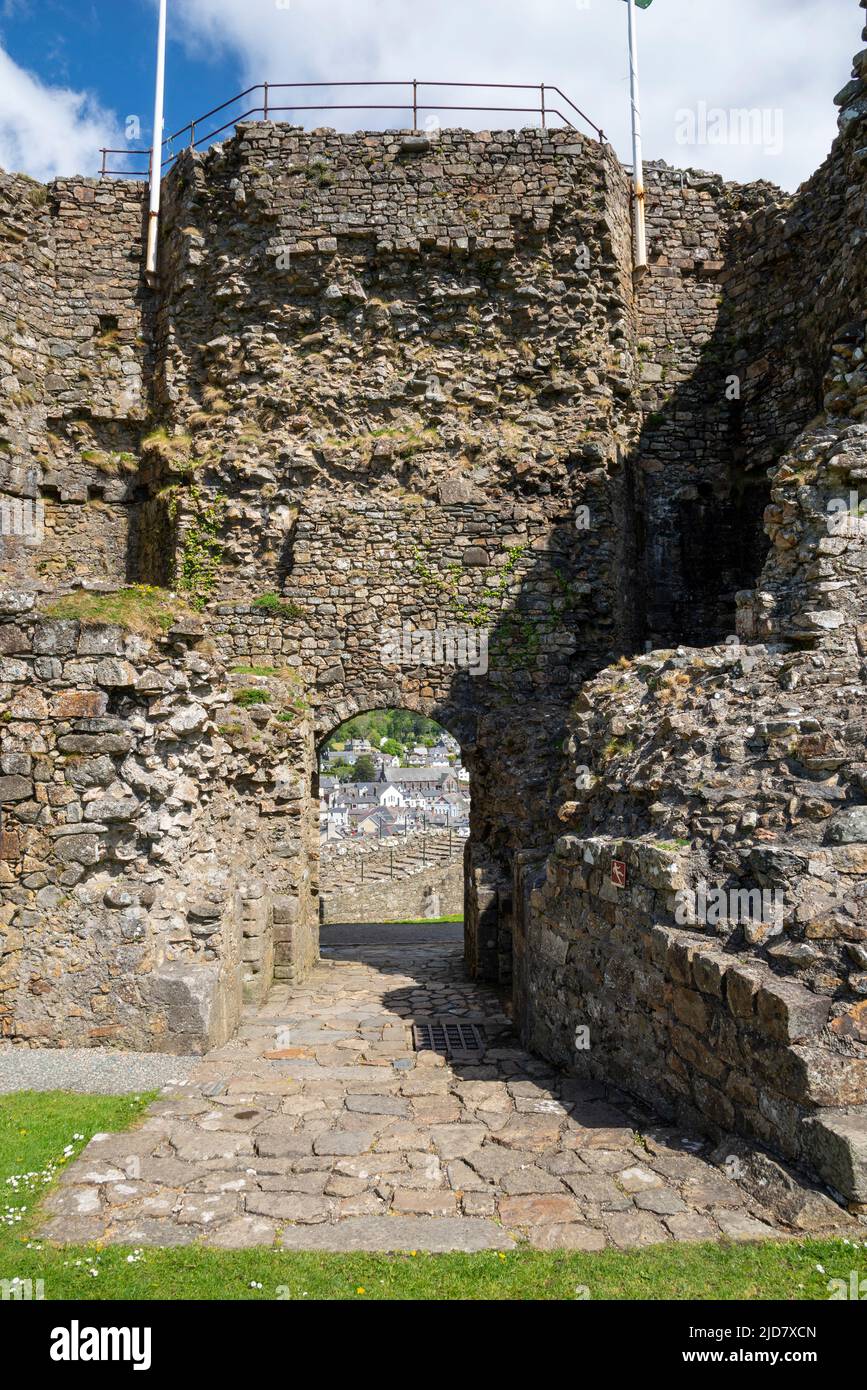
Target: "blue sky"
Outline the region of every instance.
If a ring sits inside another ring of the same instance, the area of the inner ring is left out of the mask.
[[[167,133],[255,81],[408,78],[557,83],[606,130],[624,160],[630,158],[624,5],[621,0],[443,0],[421,6],[417,0],[171,0],[166,119]],[[847,81],[866,15],[855,0],[656,0],[639,18],[646,157],[720,172],[735,179],[765,178],[792,189],[821,162],[835,133],[834,93]],[[0,0],[0,164],[46,178],[58,173],[96,173],[100,144],[124,144],[127,118],[139,117],[143,145],[150,143],[156,0]],[[381,128],[405,123],[396,113],[299,117],[309,124]],[[750,139],[712,118],[712,112],[748,108],[761,111]],[[522,117],[447,116],[443,121],[479,126],[524,123]]]
[[[92,111],[111,144],[126,145],[127,116],[138,115],[142,131],[141,145],[149,146],[152,115],[156,24],[156,9],[152,0],[5,0],[0,11],[0,46],[15,64],[37,77],[46,87],[93,96]],[[166,96],[166,128],[169,133],[241,88],[242,54],[212,47],[190,58],[186,43],[173,39],[168,54],[169,78]],[[98,159],[97,146],[90,152],[85,145],[75,164],[63,172],[96,173]],[[81,163],[81,154],[90,155],[88,164]],[[173,20],[179,10],[175,2]],[[44,177],[45,170],[33,170]]]

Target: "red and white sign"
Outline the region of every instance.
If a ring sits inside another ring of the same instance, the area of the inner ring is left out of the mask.
[[[627,867],[624,861],[613,860],[611,866],[611,880],[612,884],[618,887],[625,887],[627,882]]]

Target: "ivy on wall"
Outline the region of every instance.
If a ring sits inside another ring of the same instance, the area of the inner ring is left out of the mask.
[[[429,547],[416,547],[413,554],[413,572],[432,592],[443,600],[456,620],[476,629],[494,628],[491,651],[502,668],[512,670],[535,664],[541,653],[544,639],[566,626],[565,611],[580,600],[581,592],[556,566],[552,571],[552,577],[559,591],[560,605],[552,604],[548,611],[523,612],[518,609],[503,610],[502,601],[529,547],[522,545],[507,549],[505,563],[498,570],[495,579],[485,584],[474,603],[461,591],[460,582],[466,571],[459,562],[450,563],[442,569],[433,568],[428,557]]]
[[[168,500],[169,514],[173,522],[181,521],[180,546],[175,564],[174,581],[175,587],[186,596],[191,606],[199,611],[204,607],[215,586],[222,556],[222,547],[219,538],[228,499],[220,492],[208,496],[199,484],[193,484],[182,489],[173,488]]]
[[[441,572],[436,570],[429,564],[425,548],[416,547],[413,556],[413,573],[434,591],[440,594],[448,601],[455,618],[469,626],[476,628],[488,626],[499,614],[499,603],[528,547],[523,545],[509,548],[505,565],[501,567],[494,582],[486,583],[477,602],[471,605],[467,598],[460,592],[460,582],[466,571],[459,561],[451,563]]]

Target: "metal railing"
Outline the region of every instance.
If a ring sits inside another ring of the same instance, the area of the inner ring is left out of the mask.
[[[604,133],[559,87],[550,84],[482,83],[434,81],[429,83],[413,79],[404,81],[257,83],[191,121],[162,141],[161,169],[168,169],[183,149],[200,148],[254,115],[269,121],[279,115],[318,111],[400,111],[412,114],[412,131],[418,133],[419,114],[443,111],[534,115],[540,118],[541,128],[546,129],[552,117],[572,129],[579,128],[551,100],[562,102],[593,131],[600,142],[606,142]],[[407,88],[408,101],[402,102],[359,103],[357,102],[278,105],[273,94],[288,91],[346,88]],[[435,104],[419,100],[423,88],[447,88],[538,93],[537,100],[531,105],[485,105]],[[148,178],[149,169],[117,169],[108,167],[108,156],[116,155],[150,157],[151,149],[105,148],[100,149],[102,157],[100,177]],[[257,93],[262,93],[261,103],[252,105],[230,119],[203,134],[200,127],[236,104],[245,101]]]

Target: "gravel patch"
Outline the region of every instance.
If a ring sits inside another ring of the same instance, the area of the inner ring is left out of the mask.
[[[100,1049],[32,1049],[0,1045],[0,1094],[28,1090],[41,1091],[58,1090],[95,1094],[118,1095],[157,1090],[170,1082],[183,1082],[199,1059],[150,1053],[111,1051]]]

